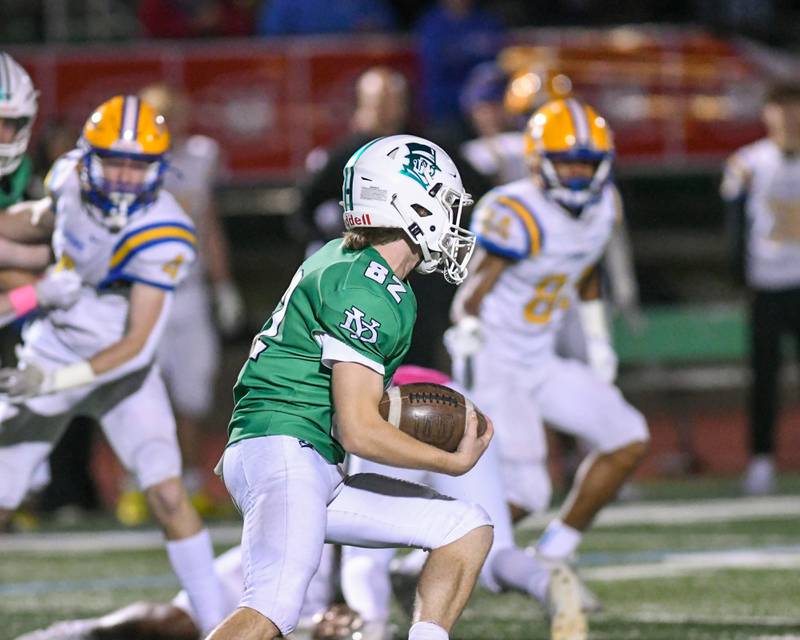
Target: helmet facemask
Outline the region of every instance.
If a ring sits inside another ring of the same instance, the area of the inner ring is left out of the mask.
[[[13,129],[14,133],[14,137],[10,142],[0,143],[0,176],[11,174],[18,168],[27,149],[31,134],[33,118],[29,116],[21,116],[17,117],[0,117],[1,122],[0,127]]]
[[[0,87],[0,118],[3,128],[13,132],[13,137],[5,142],[6,134],[0,142],[0,176],[12,174],[20,165],[29,143],[33,125],[38,109],[38,93],[25,69],[6,53],[0,52],[0,65],[2,69]]]
[[[84,155],[81,172],[84,196],[94,217],[104,226],[115,232],[123,228],[128,222],[130,216],[155,201],[168,165],[163,155],[152,155],[108,150],[89,147]]]
[[[566,152],[542,153],[539,162],[539,171],[544,183],[547,194],[554,200],[571,210],[579,210],[598,199],[603,188],[610,178],[613,160],[613,155],[609,152],[600,152],[587,149],[577,149]],[[591,178],[578,177],[566,180],[562,179],[557,170],[555,164],[560,162],[589,164],[595,167]]]
[[[471,195],[438,182],[427,192],[444,211],[448,221],[443,230],[436,236],[432,236],[435,230],[429,225],[426,229],[424,220],[420,226],[429,233],[423,233],[421,240],[410,235],[412,240],[416,242],[422,252],[422,260],[417,267],[417,273],[429,273],[440,272],[450,284],[461,284],[467,276],[467,266],[475,248],[475,234],[460,227],[461,214],[465,207],[473,204]],[[433,214],[420,204],[410,205],[422,219]]]

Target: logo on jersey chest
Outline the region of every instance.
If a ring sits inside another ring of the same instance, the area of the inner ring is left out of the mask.
[[[373,319],[365,322],[366,314],[357,307],[353,305],[349,310],[345,310],[345,321],[338,326],[349,332],[352,339],[357,339],[365,343],[373,344],[377,342],[378,334],[377,330],[381,325],[381,323]]]

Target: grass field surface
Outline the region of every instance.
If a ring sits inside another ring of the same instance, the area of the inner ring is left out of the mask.
[[[731,484],[724,481],[648,484],[644,489],[645,500],[611,507],[584,540],[579,565],[580,573],[605,604],[605,611],[590,618],[591,640],[759,640],[800,640],[800,477],[787,477],[781,482],[784,495],[765,499],[735,499]],[[10,640],[22,633],[60,619],[95,616],[138,599],[168,600],[177,589],[157,533],[147,530],[125,531],[104,529],[75,532],[47,531],[40,533],[0,536],[0,639]],[[548,636],[544,615],[533,601],[515,594],[493,595],[479,588],[451,637],[463,640],[545,640]],[[213,528],[219,551],[237,538],[235,521]],[[517,537],[523,545],[536,538],[542,518],[523,523]],[[396,619],[401,635],[408,625],[397,609]],[[88,528],[107,525],[102,521],[83,524]]]

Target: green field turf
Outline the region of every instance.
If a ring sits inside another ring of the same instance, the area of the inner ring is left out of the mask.
[[[770,640],[800,638],[800,518],[790,513],[751,517],[732,507],[730,519],[702,522],[704,512],[709,512],[710,498],[729,495],[727,484],[712,481],[687,485],[677,483],[647,487],[647,494],[665,498],[698,499],[685,511],[686,523],[676,516],[673,523],[654,525],[645,521],[628,524],[606,522],[586,535],[579,569],[606,606],[604,611],[590,619],[590,639],[599,640],[647,639],[652,640]],[[18,634],[63,618],[95,616],[138,599],[167,600],[177,590],[163,550],[111,551],[86,550],[68,554],[56,549],[31,551],[0,550],[0,640],[14,639]],[[455,640],[546,640],[547,625],[537,604],[516,594],[493,595],[478,589],[453,634]],[[529,525],[518,534],[522,543],[532,540],[538,531]],[[408,627],[398,608],[395,618],[401,633]],[[784,481],[784,489],[796,489],[797,478]],[[660,502],[658,508],[669,508],[670,502]]]

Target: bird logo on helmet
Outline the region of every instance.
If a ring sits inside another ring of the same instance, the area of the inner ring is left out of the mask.
[[[525,133],[525,155],[532,169],[541,179],[545,190],[551,198],[574,211],[579,211],[588,204],[598,199],[603,188],[610,179],[614,153],[612,133],[606,121],[589,105],[573,97],[548,102],[535,112],[528,122]],[[559,173],[559,166],[567,164],[580,165],[590,167],[590,171],[564,176]]]
[[[471,196],[465,192],[456,166],[445,151],[426,139],[408,135],[394,135],[373,140],[355,152],[344,168],[343,194],[344,222],[348,230],[363,227],[403,229],[410,240],[419,247],[422,257],[416,271],[423,273],[441,272],[447,281],[458,284],[467,276],[466,266],[474,250],[475,236],[459,226],[462,210],[472,203]]]
[[[0,176],[12,174],[20,165],[29,143],[32,127],[38,108],[38,94],[29,75],[10,55],[0,52],[0,118],[4,125],[13,128],[13,137],[10,141],[0,143]]]
[[[115,231],[124,227],[131,216],[144,209],[157,199],[168,164],[168,153],[170,146],[170,135],[164,118],[148,103],[133,95],[113,97],[99,106],[86,121],[79,144],[83,151],[80,175],[83,195],[91,213],[105,226]]]

